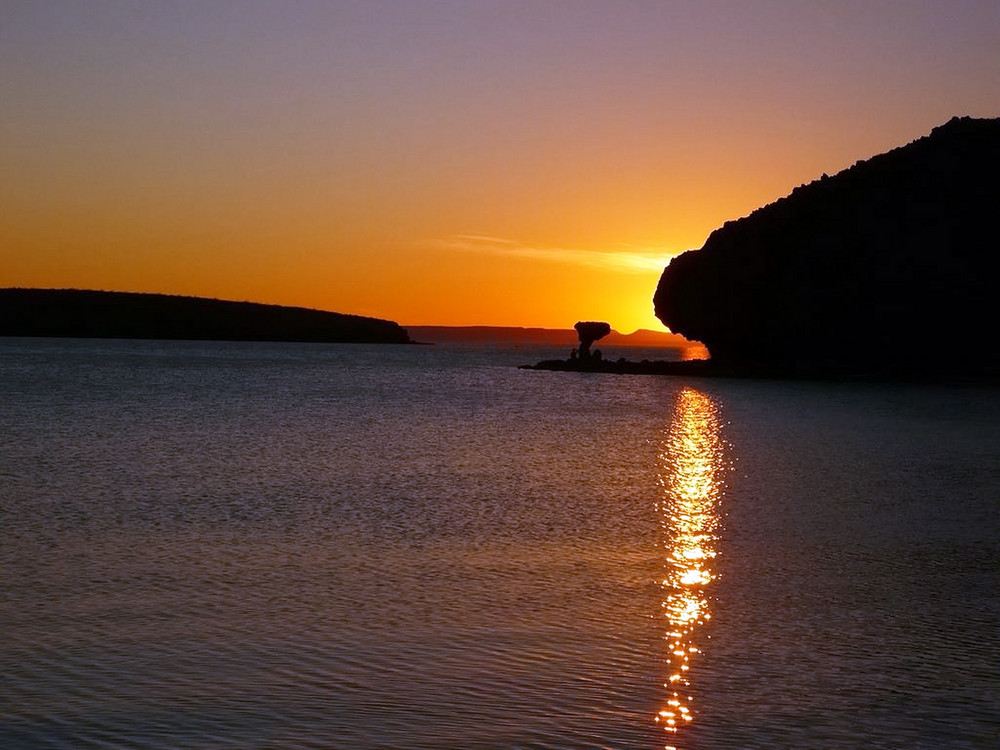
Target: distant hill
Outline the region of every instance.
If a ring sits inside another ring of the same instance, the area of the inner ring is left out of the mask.
[[[356,343],[411,343],[406,330],[394,322],[373,318],[293,307],[170,295],[97,291],[0,288],[0,336],[257,341]]]
[[[713,232],[701,249],[676,256],[663,272],[653,300],[657,317],[671,329],[707,345],[714,363],[729,370],[784,375],[871,375],[897,377],[1000,374],[997,287],[1000,265],[1000,119],[955,118],[920,139],[793,190],[791,194]]]
[[[560,346],[570,349],[578,345],[579,341],[576,331],[572,329],[556,329],[490,326],[407,326],[407,331],[415,341],[433,343],[466,343],[487,342]],[[596,343],[596,347],[642,347],[687,348],[699,345],[675,334],[641,329],[631,334],[622,334],[615,331]]]

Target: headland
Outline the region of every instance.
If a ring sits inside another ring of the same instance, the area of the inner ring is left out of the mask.
[[[859,375],[895,379],[943,379],[1000,375],[1000,350],[995,333],[1000,321],[995,289],[1000,273],[997,209],[1000,204],[1000,119],[977,119],[955,118],[914,142],[860,162],[833,176],[825,175],[786,196],[714,231],[702,248],[675,257],[663,272],[654,296],[655,314],[670,330],[705,344],[720,370],[792,377],[853,377]]]

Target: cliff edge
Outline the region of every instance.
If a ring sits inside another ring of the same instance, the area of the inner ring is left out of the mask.
[[[998,305],[996,285],[1000,263],[1000,119],[955,118],[920,139],[793,190],[791,194],[713,232],[702,248],[675,257],[663,272],[653,299],[657,317],[674,332],[706,344],[716,365],[736,371],[793,376],[884,376],[909,378],[1000,374],[1000,348],[997,344]]]

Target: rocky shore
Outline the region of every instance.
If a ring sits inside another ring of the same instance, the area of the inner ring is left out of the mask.
[[[705,376],[717,376],[725,374],[714,368],[710,360],[667,361],[630,361],[625,359],[611,360],[598,359],[586,360],[573,358],[565,360],[544,360],[535,364],[520,365],[519,369],[575,372],[588,372],[620,374],[670,375]]]
[[[773,379],[813,381],[852,382],[889,382],[984,386],[1000,386],[1000,376],[994,373],[969,373],[961,367],[951,371],[941,367],[915,371],[901,371],[889,372],[873,368],[867,363],[859,362],[851,366],[846,365],[836,371],[819,372],[811,368],[791,370],[784,366],[743,367],[723,364],[703,359],[679,361],[650,360],[632,361],[622,358],[616,360],[604,359],[586,361],[578,358],[545,360],[532,364],[519,365],[519,369],[528,370],[635,375],[653,375],[710,378]]]

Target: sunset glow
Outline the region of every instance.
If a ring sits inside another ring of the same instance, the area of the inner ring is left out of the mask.
[[[703,244],[711,230],[820,176],[918,137],[955,115],[997,116],[1000,91],[1000,14],[995,3],[790,2],[440,2],[230,3],[0,2],[0,84],[5,94],[0,139],[0,286],[68,287],[186,294],[304,306],[389,318],[404,324],[568,326],[580,318],[608,320],[618,331],[659,327],[650,302],[661,269],[672,256]]]
[[[664,685],[667,690],[666,706],[655,719],[671,734],[695,718],[690,672],[692,659],[702,651],[699,645],[706,641],[701,629],[711,620],[711,600],[706,590],[715,578],[713,559],[718,555],[717,544],[725,456],[716,404],[709,395],[685,387],[678,393],[660,456],[660,484],[664,492],[659,507],[665,548],[664,577],[660,583],[664,598],[662,604],[666,633],[668,678]]]

